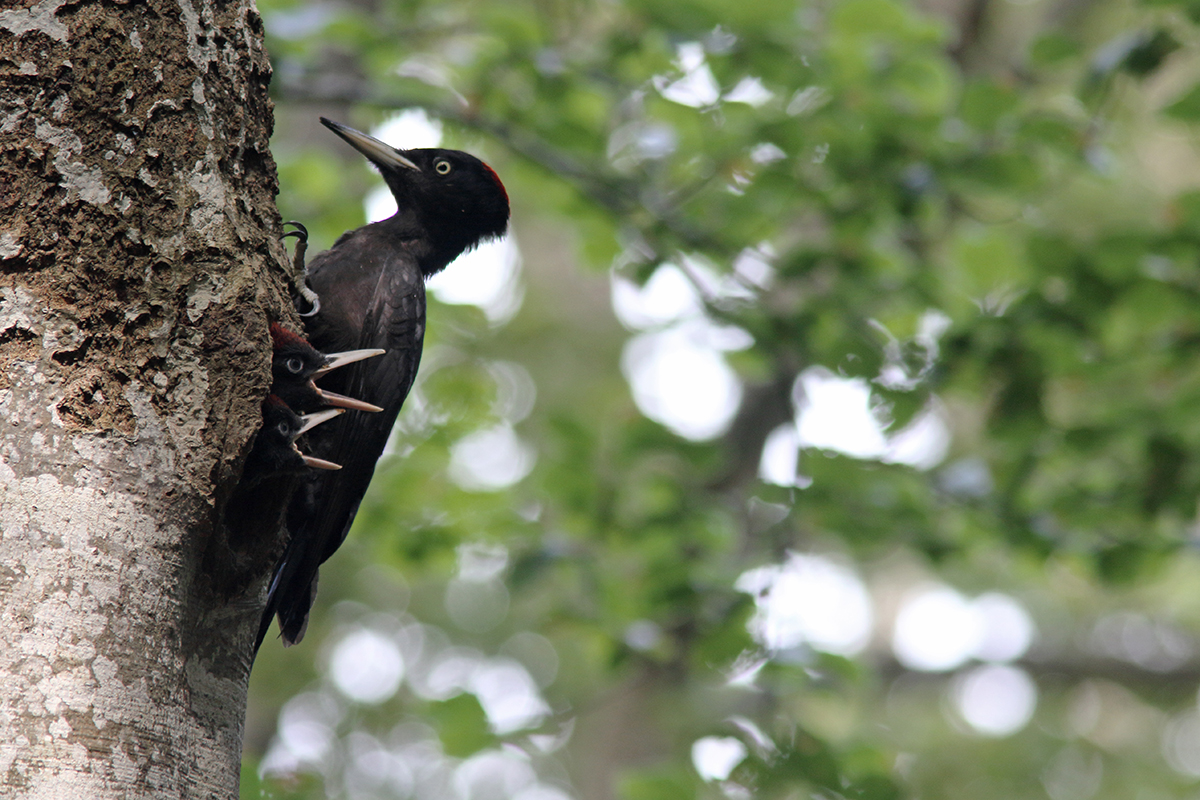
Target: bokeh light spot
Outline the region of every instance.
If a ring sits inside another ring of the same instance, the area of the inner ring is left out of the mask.
[[[697,342],[684,330],[673,329],[660,332],[643,334],[627,342],[620,364],[630,384],[635,402],[643,414],[667,427],[679,435],[692,440],[707,440],[719,435],[727,428],[741,402],[741,383],[716,349]]]
[[[898,660],[907,668],[924,671],[943,671],[955,669],[969,659],[977,650],[983,633],[981,620],[972,604],[958,592],[947,586],[924,586],[912,593],[903,603],[895,622],[893,638],[893,650]]]
[[[469,491],[496,491],[512,485],[524,478],[532,469],[536,460],[536,454],[533,448],[521,440],[506,421],[493,427],[476,431],[466,435],[452,446],[449,470],[450,477],[458,486]]]
[[[1032,643],[1035,631],[1033,621],[1022,605],[1009,596],[999,593],[987,593],[975,599],[974,605],[982,621],[982,634],[974,655],[983,661],[1002,662],[1013,661],[1024,655]]]
[[[710,736],[695,740],[691,750],[692,763],[702,779],[709,781],[726,779],[732,771],[747,756],[747,749],[741,741],[732,737],[718,737]]]
[[[549,712],[549,708],[538,692],[537,686],[524,667],[514,660],[506,658],[495,658],[479,664],[471,678],[470,690],[478,699],[494,732],[502,734],[535,726]]]
[[[677,266],[665,263],[657,269],[643,287],[639,287],[630,280],[613,275],[611,288],[613,309],[620,322],[629,330],[638,331],[663,325],[678,320],[693,317],[701,313],[700,299],[693,285]]]
[[[394,695],[404,675],[405,665],[400,649],[394,641],[377,632],[366,629],[360,629],[349,634],[336,645],[330,663],[330,676],[337,689],[348,698],[364,704],[380,703]]]
[[[866,382],[858,378],[848,379],[838,377],[821,368],[809,368],[802,373],[799,380],[801,391],[800,411],[797,424],[801,446],[832,450],[859,458],[874,458],[882,456],[886,449],[886,443],[880,423],[870,408],[870,391]]]
[[[982,665],[968,672],[957,681],[953,693],[956,708],[964,720],[978,733],[989,736],[1002,737],[1010,735],[1022,729],[1031,719],[1037,703],[1037,687],[1024,670],[1006,665]]]
[[[1200,716],[1193,709],[1177,716],[1166,726],[1162,736],[1162,748],[1163,754],[1170,766],[1177,772],[1192,778],[1200,778]]]
[[[445,607],[450,617],[456,625],[464,630],[478,633],[490,630],[504,620],[509,606],[509,594],[505,586],[498,580],[472,580],[455,578],[448,583],[445,596]]]
[[[806,643],[819,650],[842,655],[852,655],[861,651],[869,638],[873,620],[870,599],[862,582],[852,570],[823,557],[792,554],[784,564],[753,569],[742,574],[734,584],[737,589],[755,596],[757,611],[749,623],[751,632],[760,643],[773,650],[784,650]]]

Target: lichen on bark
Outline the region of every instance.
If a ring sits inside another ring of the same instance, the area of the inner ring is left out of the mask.
[[[275,199],[275,173],[268,147],[272,116],[267,92],[270,70],[254,3],[207,0],[78,3],[42,0],[0,12],[0,640],[0,784],[15,797],[235,797],[249,656],[256,604],[252,591],[232,599],[215,594],[201,567],[218,532],[220,503],[237,477],[269,377],[268,319],[289,316]]]

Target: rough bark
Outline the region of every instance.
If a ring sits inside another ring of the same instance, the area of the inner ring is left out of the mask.
[[[223,563],[220,512],[257,425],[270,369],[266,319],[287,314],[273,166],[268,149],[271,119],[260,19],[252,1],[168,0],[88,2],[9,0],[0,4],[0,796],[24,798],[236,797],[250,648],[263,576],[230,597],[215,591],[208,570]]]

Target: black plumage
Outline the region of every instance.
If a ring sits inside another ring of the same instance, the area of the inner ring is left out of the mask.
[[[315,380],[331,372],[360,360],[384,354],[384,350],[376,348],[359,349],[328,354],[320,352],[303,337],[273,322],[269,327],[273,348],[271,393],[278,397],[293,411],[305,412],[329,406],[371,412],[382,411],[380,407],[317,387]]]
[[[243,467],[243,478],[239,485],[240,489],[252,489],[277,478],[305,474],[309,468],[329,470],[340,470],[340,465],[302,453],[296,445],[296,438],[345,412],[340,409],[328,409],[305,415],[296,414],[278,394],[271,394],[263,403],[263,422]]]
[[[311,453],[344,466],[337,474],[307,476],[288,513],[289,542],[271,585],[259,635],[260,644],[276,613],[285,645],[298,642],[304,634],[319,567],[343,542],[418,370],[425,327],[425,281],[464,251],[505,233],[509,216],[509,199],[497,174],[481,160],[461,151],[438,149],[399,150],[345,126],[322,118],[322,122],[363,154],[377,167],[397,201],[398,211],[390,218],[345,233],[330,250],[316,256],[307,267],[307,284],[320,301],[305,319],[306,337],[319,351],[382,348],[385,355],[343,368],[323,382],[329,389],[382,407],[380,414],[349,413],[307,437]]]
[[[241,477],[223,507],[224,523],[210,542],[205,557],[205,572],[221,595],[231,597],[243,592],[261,572],[263,560],[279,554],[279,541],[276,535],[284,523],[289,499],[305,474],[319,470],[337,470],[339,465],[302,453],[296,445],[297,438],[319,425],[345,412],[340,409],[328,409],[305,415],[296,414],[279,396],[272,394],[262,402],[262,422],[244,462]]]

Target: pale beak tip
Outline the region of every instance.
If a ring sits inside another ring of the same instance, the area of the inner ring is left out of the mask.
[[[383,411],[383,408],[367,402],[317,388],[318,393],[322,400],[328,405],[344,409],[348,409],[364,411],[373,413]]]
[[[327,470],[341,470],[342,466],[333,462],[307,455],[302,455],[303,462],[311,468]]]
[[[297,436],[310,430],[320,424],[345,413],[345,409],[339,408],[333,408],[301,416],[302,426],[298,432]]]
[[[313,374],[314,379],[345,366],[386,353],[386,349],[372,348],[327,354],[328,362]]]

